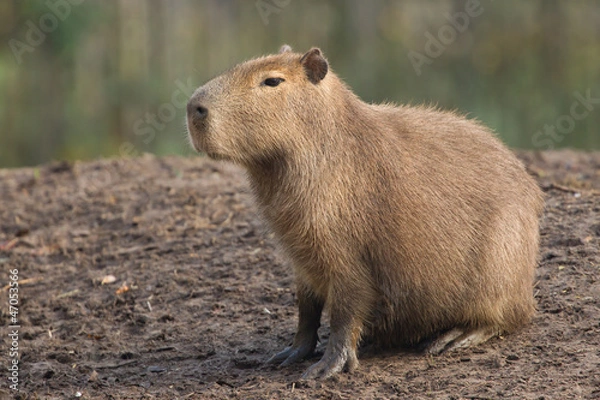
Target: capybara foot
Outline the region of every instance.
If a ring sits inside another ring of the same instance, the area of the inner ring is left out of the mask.
[[[313,353],[316,343],[309,342],[307,342],[293,345],[276,354],[270,358],[267,362],[267,364],[279,364],[283,367],[301,361],[309,356]]]
[[[329,346],[320,361],[314,364],[303,374],[302,379],[308,380],[311,379],[326,379],[340,372],[345,368],[350,372],[354,371],[358,366],[358,361],[356,351],[349,346],[345,345],[332,351]]]

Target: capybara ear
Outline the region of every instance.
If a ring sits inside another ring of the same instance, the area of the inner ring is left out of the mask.
[[[280,54],[288,52],[292,52],[292,48],[289,45],[285,44],[281,46],[278,53]]]
[[[328,71],[328,64],[327,60],[323,56],[321,50],[318,48],[313,48],[304,54],[300,60],[300,64],[301,63],[309,80],[314,84],[319,83],[326,75]]]

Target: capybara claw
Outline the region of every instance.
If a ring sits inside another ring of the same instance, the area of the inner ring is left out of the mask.
[[[313,353],[314,346],[308,345],[302,345],[298,346],[291,346],[286,348],[282,351],[276,354],[269,359],[266,363],[269,364],[280,364],[279,367],[284,367],[303,360],[307,357]]]
[[[292,348],[291,346],[286,348],[282,351],[278,353],[277,353],[271,357],[266,361],[266,364],[279,364],[286,360],[292,352]]]
[[[321,379],[327,379],[339,373],[345,368],[350,372],[356,369],[358,365],[358,360],[354,351],[346,348],[335,353],[326,353],[319,362],[312,365],[302,376],[302,380]]]

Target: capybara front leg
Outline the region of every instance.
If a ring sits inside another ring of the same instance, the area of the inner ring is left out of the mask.
[[[310,367],[301,378],[306,379],[325,379],[338,373],[345,368],[351,373],[358,366],[357,349],[363,327],[363,320],[367,313],[370,302],[370,296],[360,292],[360,290],[354,291],[351,286],[346,286],[343,293],[329,293],[331,301],[330,309],[331,319],[330,323],[331,327],[330,337],[324,354],[320,361]]]
[[[268,363],[275,364],[281,363],[282,367],[302,360],[312,354],[316,346],[318,339],[318,329],[320,325],[320,320],[324,303],[324,301],[316,296],[306,285],[299,283],[297,288],[299,307],[299,321],[298,328],[291,346],[276,354],[267,361]]]

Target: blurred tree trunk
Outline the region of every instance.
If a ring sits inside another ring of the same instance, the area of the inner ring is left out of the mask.
[[[108,117],[109,121],[107,135],[113,143],[118,143],[123,142],[124,134],[122,131],[122,107],[121,100],[122,90],[118,80],[119,74],[115,77],[111,77],[110,74],[120,70],[120,59],[122,48],[121,38],[122,32],[122,22],[125,18],[123,15],[122,6],[118,3],[114,3],[108,12],[112,13],[113,17],[109,19],[113,21],[106,33],[108,44],[108,58],[106,68],[106,77],[107,87],[103,87],[108,103]],[[127,0],[120,0],[122,2]]]
[[[544,0],[539,2],[540,7],[541,33],[542,41],[541,56],[546,65],[543,69],[548,75],[548,81],[554,87],[564,76],[564,69],[565,65],[564,60],[566,54],[565,49],[565,43],[566,19],[562,9],[562,3],[558,0]]]
[[[140,43],[140,46],[146,45],[149,49],[149,54],[150,66],[149,64],[150,77],[164,77],[168,76],[167,65],[166,47],[167,45],[165,40],[167,32],[165,25],[168,16],[165,7],[165,1],[161,0],[150,0],[148,7],[148,18],[147,22],[149,29],[149,43]],[[164,93],[165,85],[172,83],[162,81],[158,93]]]

